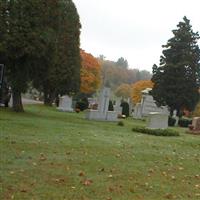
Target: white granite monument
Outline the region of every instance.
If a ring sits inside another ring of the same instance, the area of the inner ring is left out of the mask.
[[[150,112],[147,119],[147,128],[154,129],[164,129],[168,128],[168,114],[156,112]]]
[[[118,113],[114,111],[108,111],[109,102],[110,92],[110,88],[105,87],[101,90],[98,106],[98,110],[94,110],[90,109],[85,111],[86,115],[85,114],[86,119],[92,120],[107,121],[118,121],[117,114],[118,116]]]
[[[116,111],[118,115],[121,115],[122,113],[121,100],[121,98],[117,98],[115,102],[114,109],[115,113]]]
[[[142,98],[140,103],[136,104],[136,107],[135,105],[134,110],[133,117],[138,119],[139,118],[147,117],[148,116],[150,112],[157,112],[169,115],[169,112],[167,106],[164,106],[158,107],[155,102],[151,94],[150,96],[149,92],[153,89],[149,88],[146,88],[146,89],[142,91]]]
[[[74,111],[72,107],[72,98],[67,95],[60,97],[59,100],[59,107],[57,109],[60,111],[69,112],[73,112]]]

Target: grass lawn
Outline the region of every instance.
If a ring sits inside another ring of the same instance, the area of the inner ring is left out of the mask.
[[[25,107],[26,113],[15,113],[0,107],[0,199],[4,200],[15,199],[21,200],[25,199],[32,200],[145,200],[179,199],[180,200],[195,200],[200,199],[200,136],[185,134],[186,129],[180,128],[174,128],[182,134],[178,137],[158,137],[132,132],[131,130],[134,125],[145,125],[145,122],[137,120],[129,119],[124,120],[125,127],[118,126],[113,122],[98,122],[85,120],[83,113],[67,113],[59,112],[54,108],[47,108],[41,105],[33,106],[30,105]]]

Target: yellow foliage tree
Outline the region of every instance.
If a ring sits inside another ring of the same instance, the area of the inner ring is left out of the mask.
[[[81,84],[80,91],[83,93],[89,94],[94,92],[98,89],[100,85],[101,75],[101,68],[100,64],[97,59],[90,54],[85,52],[86,51],[81,50],[82,65],[81,70]]]
[[[141,96],[141,91],[147,88],[153,88],[153,84],[154,85],[152,81],[150,80],[143,80],[139,81],[133,84],[132,87],[132,93],[131,91],[132,96],[132,100],[135,104],[140,102],[141,100],[142,94]]]
[[[131,86],[128,84],[121,84],[115,91],[115,95],[118,97],[129,98],[131,95]]]

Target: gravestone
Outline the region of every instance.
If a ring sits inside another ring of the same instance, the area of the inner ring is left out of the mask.
[[[154,129],[164,129],[168,128],[168,115],[164,113],[152,112],[150,112],[147,119],[147,128]]]
[[[135,107],[134,106],[133,118],[137,119],[141,119],[142,117],[141,107],[141,103],[137,103]]]
[[[91,110],[93,109],[87,110],[85,111],[86,115],[85,114],[86,119],[92,120],[109,121],[118,121],[117,116],[117,112],[113,111],[108,111],[109,102],[110,92],[110,88],[105,87],[101,90],[100,95],[98,107],[98,110]]]
[[[115,102],[114,109],[115,112],[116,110],[117,114],[122,114],[122,107],[120,106],[121,104],[121,98],[117,98]]]
[[[59,100],[59,107],[57,109],[61,111],[68,112],[73,112],[72,103],[72,98],[67,95],[60,97]]]
[[[188,132],[192,134],[200,135],[200,117],[194,117],[192,121],[192,125],[190,126],[189,127],[190,131]]]
[[[178,124],[179,118],[177,116],[177,110],[174,110],[173,113],[173,118],[176,120],[175,125],[176,127]]]
[[[194,117],[192,123],[192,125],[195,131],[200,131],[200,117]]]
[[[128,105],[129,103],[129,116],[131,116],[133,108],[133,106],[131,98],[129,97],[127,100]]]

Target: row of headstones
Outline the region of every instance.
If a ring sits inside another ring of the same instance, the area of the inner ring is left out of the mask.
[[[115,121],[119,120],[118,119],[118,115],[122,112],[122,108],[120,106],[121,103],[118,98],[114,107],[114,111],[108,111],[109,102],[110,98],[110,88],[108,88],[104,87],[101,91],[100,93],[98,106],[98,110],[94,110],[90,109],[86,111],[86,119],[95,120]],[[66,95],[67,96],[64,96],[60,97],[59,101],[59,105],[58,110],[62,111],[73,112],[74,109],[72,107],[72,98]]]
[[[163,129],[168,128],[168,122],[169,112],[167,107],[165,106],[158,107],[155,102],[152,96],[153,95],[150,95],[151,88],[148,88],[142,91],[142,99],[140,103],[136,104],[135,108],[134,109],[133,117],[137,119],[142,119],[143,117],[147,117],[147,127],[150,128],[159,129],[159,128]],[[191,132],[198,133],[200,132],[200,117],[194,117],[192,121],[192,125],[190,129],[192,129]],[[173,114],[173,118],[177,119],[176,120],[175,126],[177,126],[178,122],[177,111],[175,110]]]
[[[157,129],[159,128],[164,129],[168,127],[168,120],[169,112],[166,106],[158,107],[155,102],[153,98],[149,93],[151,89],[147,88],[146,90],[142,91],[142,99],[140,103],[135,105],[133,116],[135,118],[140,119],[144,117],[147,117],[147,127],[153,129],[153,128]],[[110,88],[103,88],[100,93],[98,108],[98,110],[94,110],[90,109],[86,111],[86,119],[93,120],[115,121],[118,121],[118,115],[121,114],[122,110],[121,106],[121,100],[119,99],[118,98],[114,107],[114,111],[108,111],[108,107],[110,98]],[[70,112],[73,112],[72,103],[72,98],[68,96],[64,96],[60,98],[58,110]],[[200,130],[200,118],[197,119],[195,118],[192,123],[194,128],[194,130]],[[176,112],[174,112],[174,116],[176,119],[177,122],[178,120],[176,116]]]

